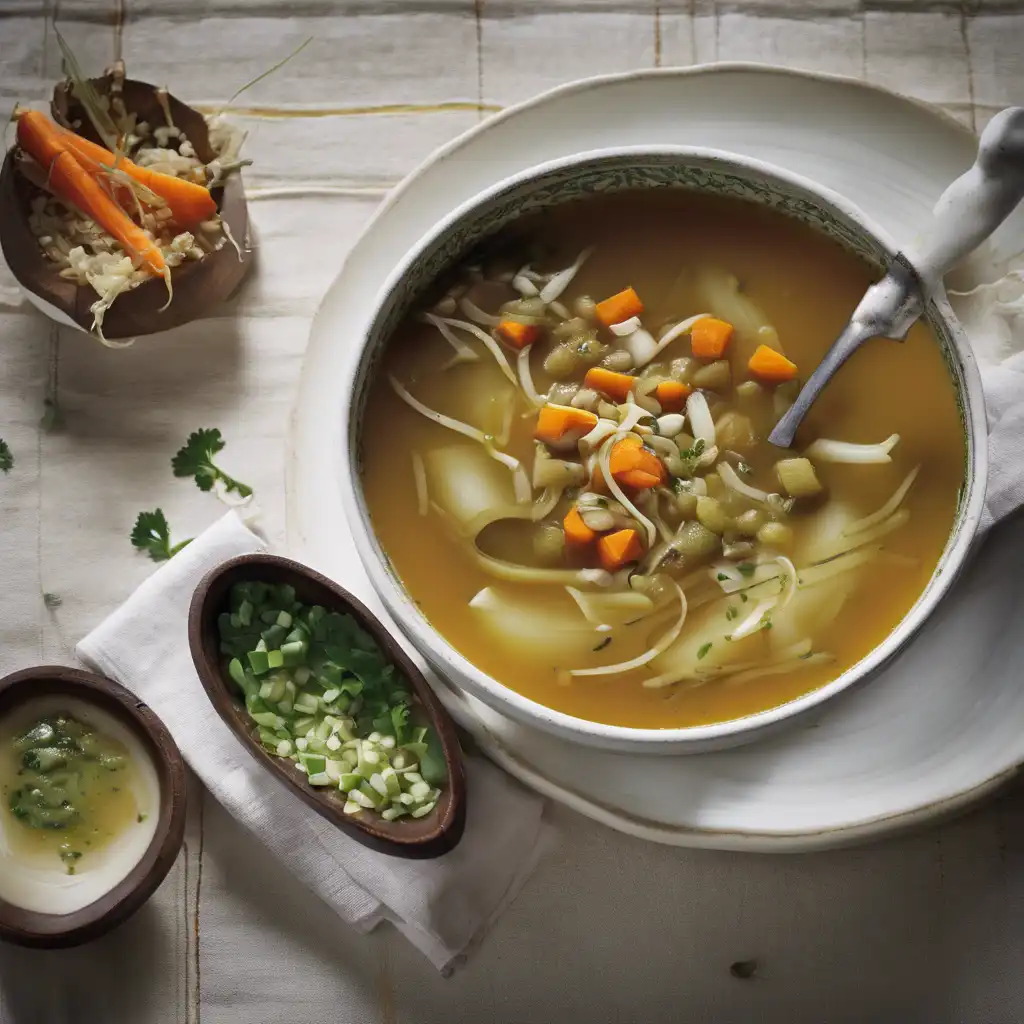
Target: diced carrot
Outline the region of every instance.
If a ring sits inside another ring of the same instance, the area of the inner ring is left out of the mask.
[[[513,347],[520,350],[536,341],[540,334],[540,326],[533,324],[526,324],[512,320],[502,320],[497,326],[496,330],[504,341]]]
[[[734,329],[730,323],[713,317],[705,317],[696,322],[691,329],[691,347],[693,355],[699,358],[718,359],[722,357],[732,337]]]
[[[589,546],[597,536],[596,532],[587,526],[579,512],[578,508],[574,505],[564,519],[563,524],[566,544],[571,547],[579,548]]]
[[[639,316],[644,310],[643,304],[636,292],[631,286],[603,300],[596,304],[596,313],[599,320],[606,326],[622,322],[634,316]]]
[[[798,369],[796,365],[782,354],[762,343],[749,359],[748,368],[753,375],[772,383],[781,383],[795,379],[798,373]]]
[[[615,443],[612,447],[609,458],[609,468],[614,479],[622,485],[640,489],[656,486],[666,478],[665,467],[657,456],[642,446],[640,438],[635,435],[631,435]]]
[[[616,479],[621,485],[636,491],[647,489],[657,486],[663,481],[663,476],[655,475],[640,469],[635,469],[624,472]]]
[[[590,411],[567,406],[547,404],[540,410],[534,434],[535,438],[549,444],[556,444],[568,433],[574,431],[583,434],[588,432],[598,423],[598,417]]]
[[[683,383],[675,381],[663,381],[656,386],[655,396],[662,408],[662,412],[678,412],[684,409],[687,397],[692,393],[692,389]]]
[[[592,367],[587,372],[584,379],[584,385],[602,393],[618,402],[625,402],[636,383],[636,377],[598,367]]]
[[[642,553],[642,546],[636,530],[629,528],[625,528],[612,533],[603,535],[598,539],[597,546],[601,565],[608,571],[615,571],[630,562],[636,561]]]

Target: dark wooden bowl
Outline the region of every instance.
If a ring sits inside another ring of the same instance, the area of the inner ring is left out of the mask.
[[[69,947],[93,940],[125,921],[144,904],[167,875],[183,844],[186,806],[186,778],[181,754],[164,725],[148,706],[125,688],[98,675],[62,666],[43,666],[17,672],[0,680],[0,718],[27,700],[50,695],[65,695],[93,705],[111,715],[133,732],[153,760],[160,788],[160,809],[155,834],[142,859],[119,884],[93,903],[67,915],[47,914],[24,910],[0,899],[0,939],[21,945],[43,948]]]
[[[189,641],[197,673],[216,711],[253,757],[291,788],[304,802],[359,842],[385,853],[405,858],[433,858],[450,850],[460,841],[465,825],[466,796],[464,770],[455,727],[424,678],[383,625],[358,599],[324,576],[293,560],[264,554],[238,556],[215,568],[202,580],[193,597],[189,617]],[[311,787],[293,761],[270,754],[259,741],[256,728],[229,680],[220,650],[217,618],[227,607],[230,588],[241,581],[292,585],[300,601],[351,614],[376,640],[381,649],[409,680],[414,697],[440,739],[449,777],[433,811],[421,819],[400,819],[391,823],[370,810],[354,816],[343,813],[343,801],[335,790]]]
[[[210,313],[236,290],[252,262],[253,256],[243,184],[238,172],[212,193],[220,213],[242,251],[241,258],[229,241],[200,260],[185,262],[172,271],[174,299],[163,311],[167,298],[165,282],[159,278],[148,280],[117,297],[102,322],[104,336],[110,339],[132,338],[170,329]],[[0,242],[6,261],[19,284],[89,332],[94,317],[88,308],[99,298],[92,288],[61,278],[58,266],[46,257],[27,224],[30,202],[40,191],[18,168],[15,148],[7,152],[0,173]],[[167,98],[176,125],[184,130],[204,163],[213,158],[204,116],[171,95]],[[164,124],[164,116],[156,98],[156,86],[128,78],[123,81],[122,96],[126,109],[151,123]],[[62,82],[55,87],[51,110],[55,120],[97,143],[103,143]],[[101,94],[110,93],[111,73],[92,82]]]

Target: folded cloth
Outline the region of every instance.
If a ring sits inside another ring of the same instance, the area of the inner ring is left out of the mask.
[[[546,846],[547,829],[542,820],[543,802],[482,758],[467,757],[468,816],[463,839],[452,852],[431,861],[404,860],[369,850],[337,829],[301,801],[255,761],[214,711],[195,671],[187,640],[187,615],[192,594],[204,573],[233,556],[265,550],[266,545],[231,511],[144,582],[124,604],[78,644],[77,654],[86,665],[132,690],[162,718],[192,768],[218,801],[342,918],[363,932],[388,919],[444,973],[474,946],[517,893]]]

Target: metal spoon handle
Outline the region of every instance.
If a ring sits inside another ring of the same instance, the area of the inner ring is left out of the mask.
[[[1006,108],[995,116],[981,134],[976,161],[971,168],[948,187],[935,205],[932,220],[904,252],[919,274],[926,295],[930,295],[946,273],[990,235],[1014,209],[1024,196],[1024,107]]]
[[[792,445],[797,428],[834,373],[864,341],[877,336],[902,340],[949,269],[986,239],[1024,198],[1024,108],[1008,108],[995,116],[980,136],[977,159],[970,169],[946,189],[936,204],[930,222],[909,247],[897,256],[883,279],[868,289],[848,323],[768,438],[772,444],[787,448]]]

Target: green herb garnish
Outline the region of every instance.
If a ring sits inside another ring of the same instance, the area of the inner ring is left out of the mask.
[[[225,491],[237,493],[242,499],[252,496],[252,488],[223,472],[213,461],[213,456],[224,449],[225,443],[218,429],[200,429],[191,434],[186,443],[172,459],[172,469],[175,477],[185,477],[192,476],[201,491],[210,491],[216,482],[220,482]]]
[[[14,460],[13,455],[9,446],[3,439],[0,439],[0,470],[6,474],[14,467]]]
[[[697,660],[702,660],[707,654],[713,645],[712,642],[706,642],[697,650]]]
[[[753,563],[746,562],[742,563],[739,563],[736,567],[742,576],[749,578],[755,573],[756,567]]]
[[[162,509],[158,508],[152,511],[144,511],[139,513],[131,533],[131,544],[138,549],[146,551],[151,559],[156,562],[167,560],[191,542],[191,538],[172,546],[170,540],[170,529]]]
[[[606,648],[612,641],[612,636],[606,636],[600,643],[593,648],[593,652],[598,652]]]
[[[738,609],[733,606],[728,606],[725,613],[725,616],[728,621],[733,621],[738,617],[739,613]]]

